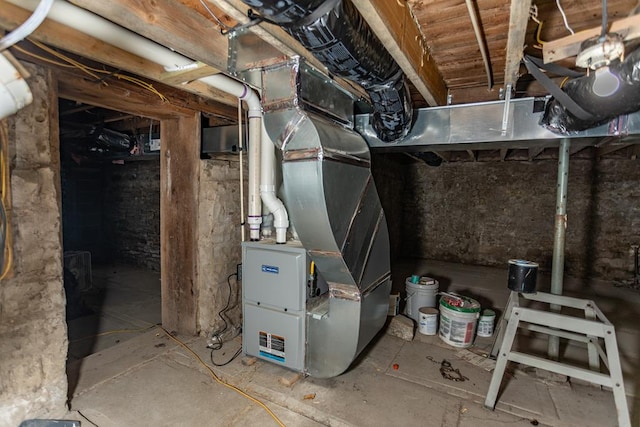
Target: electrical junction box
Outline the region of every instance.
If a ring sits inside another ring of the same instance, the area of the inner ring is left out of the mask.
[[[272,239],[258,242],[244,242],[242,246],[243,260],[242,264],[243,276],[242,286],[243,312],[243,349],[245,354],[263,359],[303,373],[305,367],[306,313],[307,286],[309,275],[310,261],[306,251],[299,243],[291,242],[284,244],[277,244]]]

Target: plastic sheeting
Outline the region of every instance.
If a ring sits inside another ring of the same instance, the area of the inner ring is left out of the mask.
[[[601,125],[621,115],[633,113],[640,110],[640,49],[637,49],[622,62],[617,61],[609,65],[610,72],[619,78],[620,86],[616,92],[607,97],[600,97],[594,94],[592,88],[597,74],[592,71],[586,76],[568,81],[563,89],[575,102],[592,115],[592,119],[586,120],[579,119],[571,113],[556,98],[551,98],[547,103],[544,114],[541,119],[540,124],[553,132],[563,134],[570,134]]]
[[[412,114],[410,96],[403,72],[349,0],[242,0],[250,6],[266,21],[283,27],[329,69],[332,74],[354,81],[367,90],[373,105],[372,124],[380,140],[387,142],[393,142],[406,136],[411,126]]]

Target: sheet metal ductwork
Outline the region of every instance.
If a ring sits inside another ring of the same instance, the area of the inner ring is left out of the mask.
[[[386,142],[393,142],[403,138],[410,130],[412,118],[412,110],[409,92],[403,72],[349,0],[242,0],[250,6],[266,21],[283,27],[329,69],[332,74],[351,80],[361,85],[370,96],[373,108],[372,125],[379,139]]]
[[[640,110],[640,49],[637,49],[622,62],[618,61],[609,65],[610,72],[618,77],[620,86],[616,92],[606,97],[598,97],[592,89],[596,78],[596,72],[592,71],[586,76],[571,80],[565,84],[564,91],[581,107],[590,114],[591,118],[579,118],[574,115],[561,103],[557,99],[553,98],[547,103],[544,115],[539,123],[553,132],[565,134],[573,133],[598,126],[605,123],[614,118]]]
[[[385,217],[370,170],[370,152],[364,139],[344,122],[353,119],[347,113],[352,102],[350,95],[314,76],[312,69],[300,74],[299,63],[295,62],[265,70],[263,75],[264,91],[263,99],[265,127],[274,143],[281,148],[283,157],[283,182],[289,216],[303,245],[322,276],[328,282],[329,291],[317,300],[308,311],[306,364],[308,374],[315,377],[334,377],[345,371],[356,357],[382,327],[386,319],[389,293],[391,288],[388,231]]]

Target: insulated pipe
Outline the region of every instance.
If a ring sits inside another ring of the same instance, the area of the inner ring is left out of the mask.
[[[55,0],[48,14],[47,18],[72,28],[131,53],[164,66],[167,71],[171,71],[187,68],[194,64],[193,60],[171,50],[79,7],[61,0]],[[218,74],[198,79],[202,82],[234,96],[241,100],[246,102],[248,109],[249,133],[249,195],[248,222],[250,226],[250,240],[258,240],[261,220],[261,204],[259,194],[260,160],[260,145],[262,122],[262,112],[259,98],[251,88],[223,74]],[[10,3],[28,10],[34,10],[39,4],[39,0],[6,0]]]
[[[276,197],[275,174],[275,165],[276,161],[275,154],[275,146],[269,137],[263,125],[262,130],[261,155],[261,165],[260,194],[262,201],[274,216],[274,226],[276,230],[276,243],[281,244],[286,243],[286,233],[289,226],[288,214],[282,201]]]
[[[551,294],[558,295],[562,295],[563,289],[565,238],[567,223],[567,191],[569,167],[570,149],[570,139],[564,137],[560,143],[559,152],[557,186],[557,195],[554,234],[554,244],[552,262],[551,287]],[[550,334],[548,345],[548,356],[552,359],[557,360],[559,355],[559,338]],[[551,303],[550,308],[555,311],[560,311],[561,306]]]

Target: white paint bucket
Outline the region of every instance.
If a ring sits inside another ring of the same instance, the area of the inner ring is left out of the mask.
[[[480,312],[480,304],[475,300],[463,296],[447,294],[441,297],[440,302],[440,319],[439,336],[443,341],[452,346],[462,348],[467,348],[471,346],[475,335],[477,322]]]
[[[494,328],[494,324],[496,315],[494,311],[489,309],[484,309],[478,321],[477,334],[480,337],[491,337],[493,333]]]
[[[421,307],[419,310],[419,315],[418,330],[421,334],[428,335],[436,335],[437,331],[438,317],[438,309],[431,307]]]
[[[422,307],[436,307],[436,298],[438,291],[439,285],[437,280],[424,276],[420,278],[418,283],[412,283],[410,276],[405,280],[407,297],[406,300],[405,314],[416,322],[419,322],[419,309]]]

